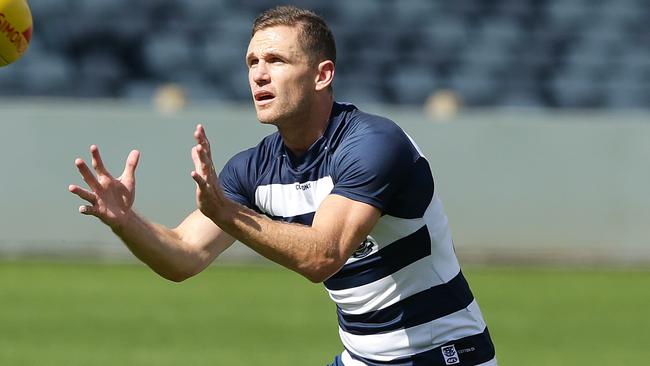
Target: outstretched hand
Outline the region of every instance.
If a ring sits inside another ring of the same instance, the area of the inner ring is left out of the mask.
[[[191,155],[195,168],[191,175],[197,185],[196,194],[196,202],[199,209],[205,216],[215,221],[221,212],[221,208],[224,203],[228,202],[221,188],[211,155],[210,144],[205,133],[204,127],[200,124],[196,126],[194,134],[197,144],[192,149]]]
[[[90,203],[79,207],[79,212],[85,215],[95,216],[114,229],[121,226],[128,217],[135,198],[135,172],[139,159],[140,153],[136,150],[131,151],[126,160],[124,171],[121,176],[115,178],[108,172],[103,163],[97,145],[92,145],[90,149],[94,174],[82,159],[76,158],[75,163],[83,179],[90,189],[85,189],[76,185],[69,185],[69,191]]]

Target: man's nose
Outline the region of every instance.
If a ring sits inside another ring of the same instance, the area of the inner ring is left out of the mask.
[[[251,70],[252,74],[253,81],[258,84],[266,84],[270,81],[270,77],[266,63],[263,61],[259,61],[257,65]]]

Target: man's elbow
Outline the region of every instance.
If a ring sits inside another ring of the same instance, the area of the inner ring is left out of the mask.
[[[333,261],[325,261],[317,264],[313,264],[307,268],[304,269],[301,274],[313,283],[322,283],[333,275],[339,270],[342,265],[338,264],[337,261]]]
[[[160,274],[162,277],[172,282],[179,283],[180,283],[192,277],[193,275],[186,273],[174,273],[172,274]]]
[[[303,273],[304,278],[305,277],[311,282],[316,284],[324,282],[326,279],[330,277],[330,275],[318,272],[311,272],[309,273]]]
[[[184,281],[194,276],[200,272],[200,270],[193,269],[189,268],[172,268],[174,269],[169,269],[162,271],[155,270],[159,275],[169,281],[179,283]]]

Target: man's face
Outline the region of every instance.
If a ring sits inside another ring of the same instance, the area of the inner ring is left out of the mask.
[[[257,31],[250,41],[247,53],[246,60],[249,70],[249,81],[258,118],[260,122],[278,125],[284,121],[301,117],[308,111],[311,100],[315,92],[315,86],[317,74],[317,68],[310,65],[309,58],[303,49],[298,39],[298,35],[300,31],[299,27],[275,26]]]

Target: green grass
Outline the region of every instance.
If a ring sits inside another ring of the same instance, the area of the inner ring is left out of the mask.
[[[0,262],[0,365],[18,366],[23,365],[112,365],[226,365],[230,366],[323,365],[342,349],[338,339],[335,310],[322,286],[312,284],[293,273],[273,266],[251,267],[217,266],[182,284],[174,284],[161,279],[141,265],[127,265]],[[521,268],[490,268],[465,271],[490,327],[497,349],[500,365],[645,365],[650,357],[650,318],[646,314],[650,306],[650,271],[529,269]]]

